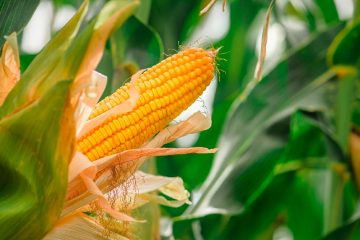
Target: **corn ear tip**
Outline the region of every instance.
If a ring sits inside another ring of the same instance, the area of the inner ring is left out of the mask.
[[[208,50],[209,55],[215,59],[218,54],[223,47],[222,46],[218,48],[215,48],[213,47]]]
[[[220,51],[223,47],[222,46],[217,48],[213,47],[212,47],[209,49],[207,51],[209,55],[213,60],[213,63],[215,67],[215,71],[217,76],[220,76],[220,69],[219,69],[217,64],[217,60],[221,60],[218,55]]]

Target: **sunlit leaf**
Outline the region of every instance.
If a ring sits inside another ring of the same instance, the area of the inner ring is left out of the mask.
[[[134,15],[143,23],[146,24],[148,23],[148,21],[150,14],[152,2],[152,0],[142,0],[140,5],[136,11]]]
[[[13,32],[20,32],[30,19],[37,7],[40,1],[41,0],[29,0],[25,1],[21,0],[10,0],[12,1],[1,0],[0,3],[0,47],[1,49],[5,40],[4,36],[11,34]]]
[[[0,233],[3,239],[39,239],[51,228],[56,221],[61,211],[66,191],[67,179],[67,166],[72,156],[74,140],[74,126],[71,111],[67,110],[67,97],[71,81],[63,81],[57,84],[42,97],[34,102],[29,106],[8,118],[3,118],[0,122],[0,141],[1,147],[0,168],[2,173],[0,179]]]

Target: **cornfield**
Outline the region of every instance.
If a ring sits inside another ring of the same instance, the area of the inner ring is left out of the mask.
[[[360,238],[360,0],[80,0],[0,0],[0,240],[162,239],[207,240],[229,239],[250,240],[355,240]]]

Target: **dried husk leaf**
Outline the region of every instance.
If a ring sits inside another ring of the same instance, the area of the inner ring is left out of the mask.
[[[72,180],[69,184],[63,215],[68,214],[75,210],[88,204],[96,199],[100,194],[94,194],[94,190],[89,191],[88,187],[84,185],[81,177],[81,173],[92,172],[88,177],[93,176],[93,171],[97,172],[96,177],[93,177],[93,181],[95,181],[100,191],[110,191],[117,186],[112,185],[112,181],[114,181],[113,171],[114,167],[118,173],[121,173],[121,181],[117,181],[117,185],[119,185],[127,180],[131,176],[132,176],[141,164],[144,157],[173,155],[177,154],[200,153],[214,153],[216,150],[204,148],[151,148],[147,149],[135,149],[129,150],[92,162],[83,155],[79,154],[82,157],[74,158],[70,166],[71,178]]]
[[[189,198],[190,194],[185,188],[182,179],[178,177],[166,177],[147,174],[141,171],[137,171],[134,176],[136,185],[127,189],[127,193],[130,197],[134,198],[133,203],[132,209],[137,208],[145,204],[150,202],[171,207],[179,207],[185,203],[190,204]],[[164,197],[159,195],[158,193],[161,193],[174,200],[169,200]],[[128,184],[125,183],[125,185],[130,185]]]
[[[17,38],[16,33],[12,33],[7,39],[3,47],[0,62],[0,107],[4,101],[8,94],[20,79],[20,63],[17,42]]]
[[[104,240],[109,238],[103,237],[104,227],[97,223],[90,217],[82,213],[77,213],[74,215],[72,215],[64,219],[55,226],[55,228],[42,240],[85,240],[83,239],[90,240]],[[113,234],[111,239],[116,240],[127,240],[129,239],[117,234]]]

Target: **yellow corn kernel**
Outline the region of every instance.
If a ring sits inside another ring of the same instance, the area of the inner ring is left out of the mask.
[[[109,117],[103,124],[78,140],[77,149],[93,160],[129,149],[139,147],[161,130],[170,122],[193,103],[202,93],[212,80],[214,71],[215,51],[196,48],[190,48],[182,51],[168,58],[144,72],[139,77],[134,83],[127,83],[113,94],[100,102],[96,105],[89,119],[91,119],[105,112],[129,99],[130,95],[129,91],[131,84],[134,84],[135,89],[139,91],[140,96],[133,110],[130,112]]]

